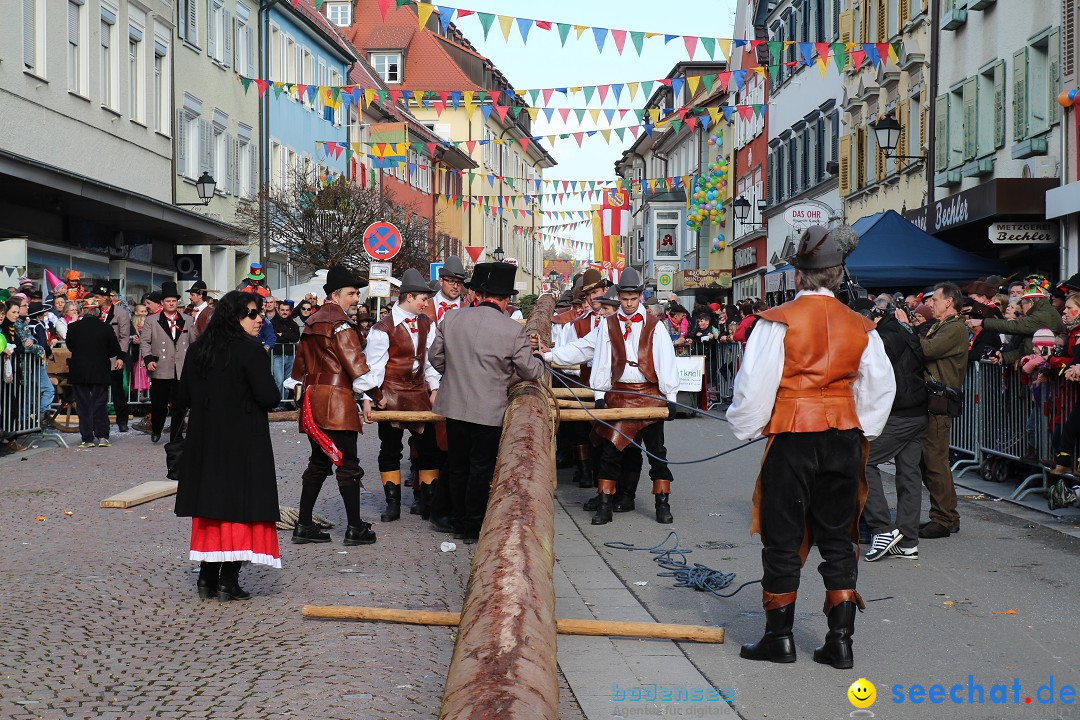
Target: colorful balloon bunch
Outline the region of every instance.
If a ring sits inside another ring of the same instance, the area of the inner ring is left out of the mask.
[[[697,179],[691,198],[691,205],[686,223],[691,230],[700,231],[702,225],[708,222],[713,226],[722,225],[727,217],[723,199],[727,196],[728,176],[728,164],[722,153],[722,130],[709,135],[708,145],[716,149],[716,154],[708,166],[709,173]],[[715,252],[727,246],[722,232],[713,241],[711,251]]]
[[[1060,106],[1067,108],[1071,107],[1075,104],[1077,99],[1080,94],[1080,89],[1063,90],[1057,97]]]

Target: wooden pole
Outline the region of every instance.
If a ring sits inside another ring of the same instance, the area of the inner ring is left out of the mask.
[[[573,399],[571,398],[589,399],[593,398],[593,390],[585,388],[578,388],[552,387],[553,396],[559,399]]]
[[[710,643],[723,643],[725,638],[725,628],[717,627],[653,623],[571,619],[557,619],[556,624],[558,634],[571,635],[627,637]],[[311,618],[389,622],[435,626],[458,626],[460,613],[349,606],[323,606],[305,605],[302,609],[302,616]]]
[[[618,408],[592,409],[587,412],[582,409],[575,410],[571,409],[559,411],[560,421],[586,421],[597,419],[609,421],[618,420],[665,420],[668,416],[668,408],[647,408]]]
[[[586,408],[591,409],[595,408],[595,403],[578,400],[563,399],[557,401],[559,408],[570,409],[579,409]]]

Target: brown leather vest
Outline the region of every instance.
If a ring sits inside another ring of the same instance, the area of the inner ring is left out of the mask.
[[[423,314],[417,315],[417,348],[413,349],[410,329],[407,323],[403,322],[394,327],[392,312],[373,326],[389,336],[389,352],[381,392],[387,403],[385,410],[426,411],[431,409],[430,397],[424,375],[427,338],[433,324],[432,320]],[[417,370],[412,370],[415,363]]]
[[[759,314],[762,319],[786,324],[784,367],[771,418],[764,431],[765,436],[788,432],[819,432],[829,429],[861,429],[851,386],[857,376],[862,355],[869,341],[867,333],[875,328],[874,323],[848,308],[835,298],[821,295],[804,295],[794,300]]]
[[[590,311],[589,315],[580,318],[573,323],[573,325],[577,338],[582,338],[588,335],[592,331],[594,320],[597,314]],[[579,378],[581,382],[588,384],[591,378],[591,366],[587,363],[583,363],[579,365]]]
[[[646,313],[639,339],[636,367],[652,385],[658,384],[658,378],[654,367],[652,354],[653,332],[660,319],[650,313]],[[606,318],[608,333],[612,351],[611,379],[613,385],[619,382],[627,363],[627,357],[625,343],[623,339],[624,326],[616,314]]]

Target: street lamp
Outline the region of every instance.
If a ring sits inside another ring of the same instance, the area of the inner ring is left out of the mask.
[[[549,286],[551,289],[555,289],[556,283],[560,276],[560,275],[556,270],[552,269],[548,275]]]
[[[492,251],[492,255],[496,262],[502,262],[505,256],[505,252],[500,244],[496,249]]]
[[[207,206],[212,199],[214,195],[216,187],[216,181],[208,172],[204,172],[196,182],[196,190],[202,202],[196,203],[174,203],[178,206]]]
[[[896,155],[895,151],[902,131],[902,126],[890,115],[886,115],[870,126],[874,132],[879,149],[883,152],[886,158],[899,159],[924,160],[925,156],[918,156]]]
[[[740,196],[733,203],[734,212],[737,220],[744,225],[749,226],[759,226],[763,223],[745,222],[749,215],[751,208],[751,204],[744,196]],[[759,201],[759,209],[762,201]]]

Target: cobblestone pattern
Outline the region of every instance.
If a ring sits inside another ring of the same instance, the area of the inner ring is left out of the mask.
[[[445,611],[459,610],[469,569],[471,545],[444,554],[438,548],[444,537],[406,510],[400,522],[375,525],[380,539],[374,546],[343,548],[344,516],[335,481],[328,480],[315,511],[335,521],[332,544],[296,546],[282,533],[283,570],[250,565],[241,572],[241,585],[254,595],[247,603],[198,599],[195,566],[187,558],[190,521],[173,516],[171,497],[126,510],[99,510],[99,499],[164,475],[164,450],[141,433],[113,434],[113,448],[30,451],[0,459],[0,579],[0,718],[168,718],[238,720],[393,718],[436,718],[455,632],[452,628],[303,620],[299,610],[303,604],[348,604]],[[297,506],[308,445],[291,424],[272,425],[281,504]],[[376,520],[383,504],[376,471],[377,438],[370,432],[361,438],[360,460],[369,474],[362,507],[365,519]],[[563,680],[561,718],[584,716]]]

